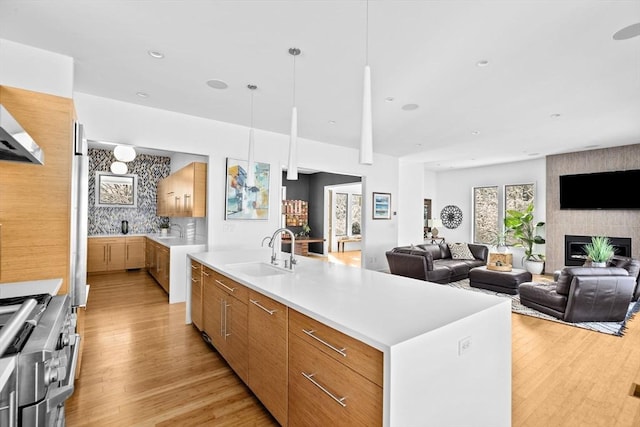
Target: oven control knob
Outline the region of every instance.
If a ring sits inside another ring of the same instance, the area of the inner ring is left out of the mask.
[[[59,373],[57,368],[53,367],[48,367],[45,373],[44,382],[46,387],[47,386],[58,381],[58,375]]]

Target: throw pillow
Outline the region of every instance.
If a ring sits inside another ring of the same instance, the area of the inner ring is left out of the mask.
[[[450,249],[452,259],[461,260],[474,260],[475,258],[469,249],[468,244],[464,243],[448,243],[449,251]]]

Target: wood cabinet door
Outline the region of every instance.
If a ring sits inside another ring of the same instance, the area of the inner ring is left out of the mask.
[[[242,380],[246,383],[248,382],[248,330],[247,325],[248,319],[247,306],[248,305],[226,294],[223,306],[225,310],[224,317],[223,333],[225,341],[225,348],[223,355],[231,367]]]
[[[170,255],[169,248],[162,245],[159,245],[156,250],[158,259],[158,269],[159,273],[158,282],[167,293],[171,292],[170,291]]]
[[[157,216],[168,216],[167,211],[167,202],[166,198],[167,194],[167,179],[165,178],[158,181],[157,185],[156,194]]]
[[[249,365],[249,386],[255,394],[282,426],[287,424],[288,375],[287,366],[287,329],[288,315],[286,306],[255,291],[250,291],[248,309]]]
[[[224,301],[225,295],[216,285],[214,281],[213,271],[205,266],[202,273],[203,299],[203,309],[202,311],[204,332],[209,336],[214,347],[222,354],[224,341],[222,337],[223,313],[222,305]]]
[[[107,247],[108,245],[99,239],[88,239],[87,252],[87,273],[102,272],[107,271]]]
[[[203,330],[202,321],[202,305],[203,301],[202,292],[203,287],[202,284],[202,265],[195,261],[191,261],[190,265],[191,271],[191,316],[192,322],[198,330]]]
[[[145,237],[127,237],[126,242],[125,265],[126,269],[130,269],[145,268]]]
[[[110,239],[114,242],[109,243],[107,248],[108,260],[108,271],[112,271],[123,270],[125,269],[126,245],[124,237],[119,239]]]

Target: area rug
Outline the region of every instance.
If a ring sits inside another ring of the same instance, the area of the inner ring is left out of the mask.
[[[640,301],[634,302],[630,304],[626,317],[622,322],[589,322],[571,323],[565,322],[554,317],[537,311],[521,304],[518,294],[512,295],[481,289],[470,287],[468,278],[460,281],[449,283],[448,286],[465,290],[510,298],[512,302],[512,312],[520,314],[539,318],[564,324],[570,326],[586,329],[593,331],[621,337],[624,333],[627,323],[640,309]]]

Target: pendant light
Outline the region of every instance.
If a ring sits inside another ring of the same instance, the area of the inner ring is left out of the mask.
[[[360,152],[359,154],[360,164],[373,165],[373,137],[371,89],[371,73],[368,58],[368,39],[369,17],[369,2],[367,0],[366,5],[366,49],[363,86],[362,126],[361,131]]]
[[[116,161],[111,164],[110,169],[113,174],[122,175],[122,174],[126,174],[128,171],[127,165],[125,163],[118,161]]]
[[[118,161],[123,162],[130,162],[134,160],[136,156],[136,152],[134,147],[125,145],[117,145],[114,149],[114,156]]]
[[[250,84],[246,86],[250,90],[251,96],[250,103],[250,107],[251,111],[250,118],[249,144],[248,151],[248,163],[247,170],[246,187],[251,188],[255,187],[255,181],[254,144],[253,113],[253,98],[254,92],[257,87],[258,86]]]
[[[291,121],[290,143],[289,148],[289,154],[287,172],[287,180],[298,180],[297,155],[297,116],[295,84],[296,71],[295,60],[296,56],[300,54],[301,50],[297,48],[289,48],[289,54],[293,56],[293,101]]]

